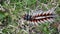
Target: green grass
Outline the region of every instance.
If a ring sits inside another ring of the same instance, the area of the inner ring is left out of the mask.
[[[44,5],[42,5],[42,2],[43,4],[48,4],[48,6],[47,7],[50,9],[50,8],[55,7],[56,5],[53,5],[51,3],[54,3],[53,0],[10,0],[10,3],[8,4],[8,2],[6,3],[6,0],[2,2],[2,5],[4,8],[7,8],[7,10],[6,11],[0,11],[0,22],[2,23],[0,25],[2,26],[0,27],[1,29],[0,29],[0,32],[1,34],[28,34],[31,33],[31,34],[36,34],[39,33],[40,34],[41,33],[41,34],[58,34],[58,32],[57,32],[57,28],[50,26],[51,23],[48,22],[48,23],[40,24],[39,26],[31,26],[30,28],[26,27],[25,30],[19,26],[21,26],[21,22],[20,23],[18,22],[22,17],[25,14],[25,12],[28,12],[29,13],[29,11],[31,11],[31,10],[37,10],[37,9],[40,9],[44,11],[47,11],[48,9]],[[59,16],[56,19],[57,24],[60,21],[60,6],[58,6],[55,11],[56,11],[57,14]],[[55,0],[55,1],[58,1],[56,3],[60,5],[60,0]],[[34,32],[29,32],[29,29],[32,31],[33,30]],[[37,8],[37,6],[40,6]],[[25,24],[25,26],[28,24]],[[7,10],[9,10],[7,11]],[[28,23],[26,22],[26,23]],[[25,22],[24,22],[25,23]]]

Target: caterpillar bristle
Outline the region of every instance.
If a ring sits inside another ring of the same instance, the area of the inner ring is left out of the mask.
[[[43,12],[43,15],[46,15],[46,12]]]
[[[48,22],[48,21],[44,19],[44,22]]]
[[[40,21],[37,22],[40,23]]]
[[[55,20],[53,19],[55,18],[50,18],[51,21]]]
[[[41,23],[44,23],[44,21],[40,20]]]
[[[38,23],[36,22],[33,24],[38,25]]]

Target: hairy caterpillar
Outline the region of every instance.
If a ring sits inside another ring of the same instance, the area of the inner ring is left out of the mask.
[[[55,17],[56,17],[56,13],[53,11],[57,8],[55,7],[47,11],[38,10],[31,12],[29,13],[31,14],[25,14],[23,17],[23,19],[31,22],[38,23],[44,23],[48,21],[51,22],[53,22]]]

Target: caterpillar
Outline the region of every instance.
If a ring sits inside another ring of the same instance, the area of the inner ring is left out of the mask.
[[[56,16],[56,13],[54,11],[56,7],[55,7],[51,9],[50,9],[47,11],[38,10],[31,12],[29,13],[31,14],[25,14],[23,17],[24,20],[36,23],[42,23],[49,22],[53,22]]]

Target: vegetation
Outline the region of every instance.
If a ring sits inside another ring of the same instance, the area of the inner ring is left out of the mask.
[[[1,10],[0,10],[0,34],[59,34],[59,30],[58,28],[60,24],[60,0],[0,0],[0,8]],[[38,26],[29,26],[29,24],[27,24],[27,21],[26,22],[24,22],[24,24],[22,25],[22,22],[21,22],[22,17],[26,12],[29,13],[29,11],[32,11],[32,10],[37,10],[37,9],[40,9],[44,11],[47,11],[48,9],[51,9],[52,7],[55,7],[58,4],[59,6],[56,9],[55,11],[58,16],[56,17],[55,22],[52,23],[49,23],[49,22],[43,24],[40,24]],[[1,8],[2,8],[2,9]]]

